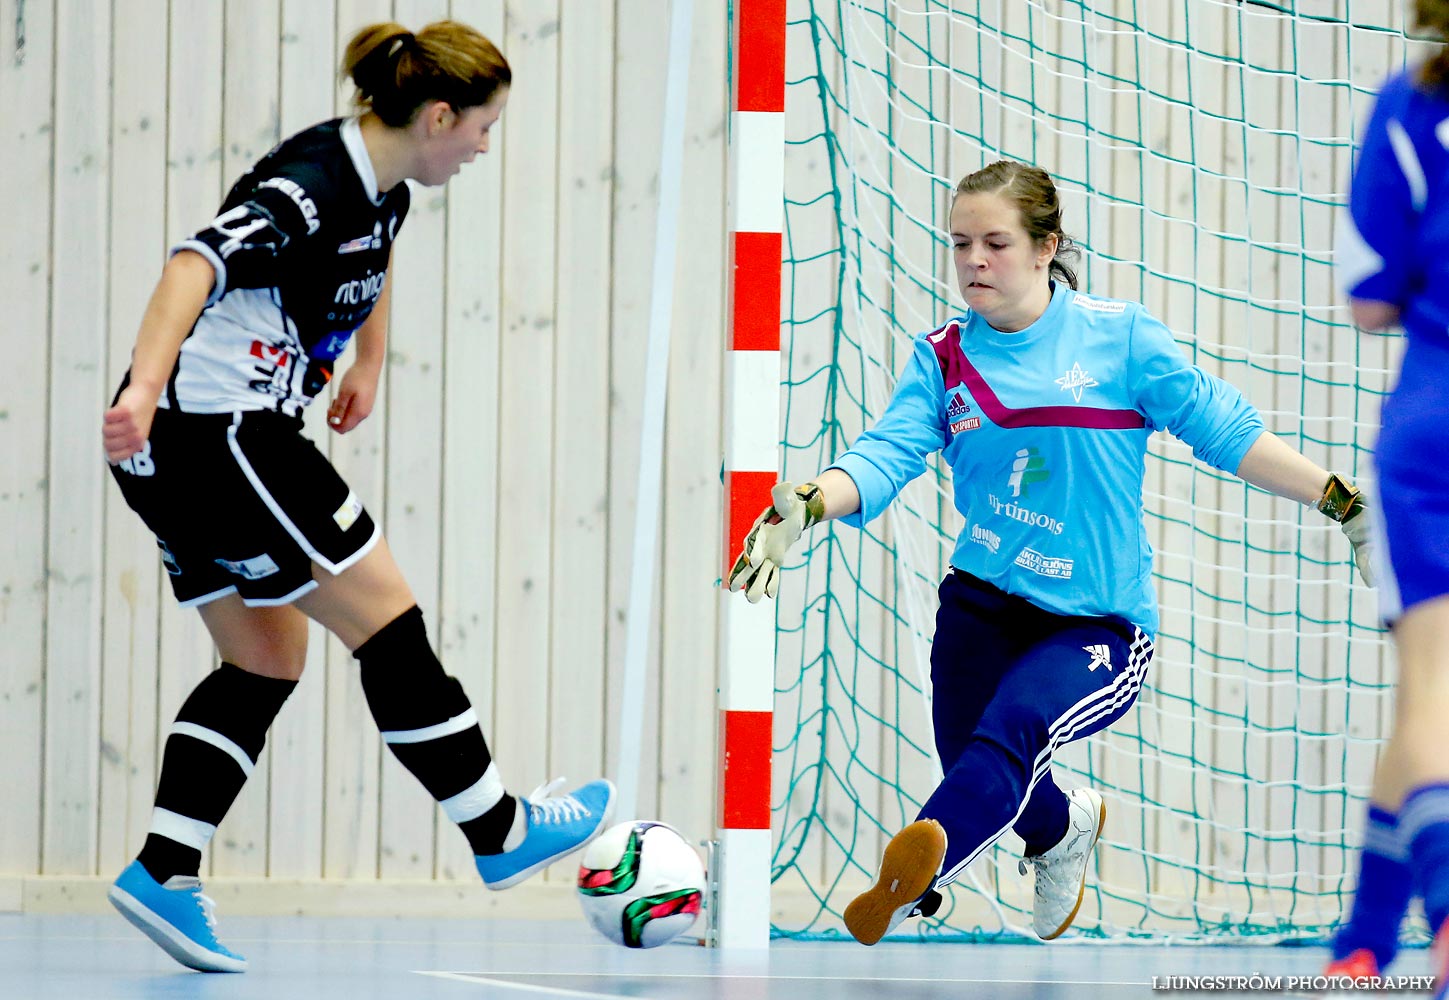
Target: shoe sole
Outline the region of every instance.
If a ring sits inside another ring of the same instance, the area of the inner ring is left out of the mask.
[[[245,972],[248,967],[244,958],[229,958],[204,948],[183,934],[167,921],[126,891],[113,885],[108,894],[108,899],[125,918],[180,964],[197,971],[206,972]]]
[[[1062,935],[1073,923],[1078,913],[1084,897],[1086,878],[1086,866],[1084,866],[1082,878],[1076,902],[1073,908],[1064,921],[1052,934],[1042,936],[1041,940],[1048,941],[1053,940]],[[1090,863],[1090,853],[1094,848],[1105,828],[1106,807],[1104,799],[1099,804],[1099,814],[1096,832],[1091,843],[1088,848],[1088,866]]]
[[[884,852],[879,875],[873,887],[855,898],[845,909],[844,922],[851,935],[862,944],[871,946],[879,942],[889,929],[892,918],[900,908],[914,903],[928,890],[941,868],[947,844],[944,829],[935,820],[920,820],[909,825],[891,839]]]
[[[583,840],[565,850],[543,859],[533,865],[502,880],[491,882],[484,880],[485,887],[491,890],[500,891],[518,884],[557,861],[584,847],[599,835],[609,823],[613,815],[617,797],[617,789],[610,783],[611,793],[608,805],[595,828]]]

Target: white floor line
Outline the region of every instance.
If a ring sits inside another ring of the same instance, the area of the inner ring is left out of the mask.
[[[586,1000],[620,1000],[621,994],[605,994],[516,983],[508,980],[474,974],[433,971],[414,970],[418,974],[452,981],[506,988],[522,992],[539,993],[554,996],[582,998]]]

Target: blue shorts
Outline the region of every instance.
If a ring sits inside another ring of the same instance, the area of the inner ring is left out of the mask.
[[[1382,615],[1390,623],[1409,607],[1449,593],[1449,455],[1445,440],[1449,415],[1449,343],[1410,336],[1397,386],[1385,402],[1375,457],[1384,543],[1379,567]]]

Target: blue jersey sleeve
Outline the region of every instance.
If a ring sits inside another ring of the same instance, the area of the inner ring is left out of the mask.
[[[1394,110],[1403,104],[1403,80],[1390,82],[1378,99],[1364,133],[1353,172],[1348,205],[1339,216],[1335,238],[1336,277],[1342,291],[1350,297],[1403,305],[1412,284],[1415,238],[1422,198],[1414,190],[1425,186],[1423,171],[1412,140]]]
[[[1139,307],[1131,326],[1128,376],[1135,407],[1145,416],[1150,428],[1166,430],[1191,446],[1196,459],[1229,473],[1235,473],[1245,454],[1265,429],[1260,415],[1235,387],[1188,362],[1166,326]]]
[[[850,475],[860,494],[861,505],[858,511],[840,520],[857,528],[878,516],[906,485],[922,473],[931,454],[943,449],[946,429],[943,407],[944,383],[934,351],[924,335],[916,339],[911,360],[898,380],[894,394],[882,417],[831,465]]]

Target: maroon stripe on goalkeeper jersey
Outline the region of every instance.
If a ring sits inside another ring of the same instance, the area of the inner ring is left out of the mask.
[[[1145,418],[1137,411],[1129,409],[1111,409],[1082,406],[1045,406],[1014,408],[1002,403],[987,381],[969,360],[960,345],[960,326],[952,321],[930,338],[947,387],[964,383],[985,416],[1002,428],[1043,427],[1074,427],[1092,429],[1136,429],[1145,427]]]

